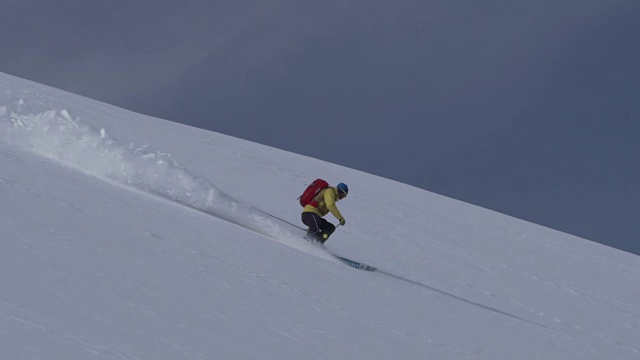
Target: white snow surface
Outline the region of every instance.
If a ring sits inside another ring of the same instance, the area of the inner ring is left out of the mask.
[[[143,115],[0,73],[0,359],[581,359],[640,359],[640,257],[615,249],[373,175],[239,139]],[[303,231],[263,213],[269,213],[301,227],[298,197],[307,183],[318,177],[349,184],[351,193],[338,204],[347,221],[326,244],[328,251],[380,268],[382,272],[358,271],[339,262],[325,250],[302,239]]]

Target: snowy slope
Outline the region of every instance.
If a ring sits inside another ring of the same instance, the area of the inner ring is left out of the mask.
[[[0,359],[208,359],[231,358],[290,359],[307,358],[460,359],[640,359],[640,261],[637,256],[372,175],[227,136],[137,114],[0,73]],[[357,271],[336,261],[322,249],[302,240],[298,229],[263,214],[262,210],[301,226],[296,197],[315,176],[348,183],[352,192],[339,205],[348,222],[326,244],[331,251],[381,268],[383,273]]]

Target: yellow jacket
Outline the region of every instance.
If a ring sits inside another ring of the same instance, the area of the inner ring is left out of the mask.
[[[313,200],[317,202],[318,206],[317,208],[309,204],[304,207],[303,212],[311,212],[323,217],[330,212],[339,220],[343,218],[341,214],[336,205],[336,202],[339,201],[338,191],[336,187],[332,187],[321,190],[316,196]]]

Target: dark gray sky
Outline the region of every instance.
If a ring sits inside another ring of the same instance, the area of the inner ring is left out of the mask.
[[[243,138],[377,174],[638,254],[640,250],[637,226],[640,221],[640,47],[640,0],[430,0],[164,1],[3,0],[0,15],[0,71],[77,93],[131,110]],[[350,183],[352,191],[367,192]],[[308,174],[328,177],[332,174]]]

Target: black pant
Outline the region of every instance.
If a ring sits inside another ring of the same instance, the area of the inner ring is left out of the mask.
[[[316,214],[311,212],[303,212],[301,216],[302,222],[309,227],[308,234],[312,239],[319,242],[324,243],[326,240],[336,229],[334,225]]]

